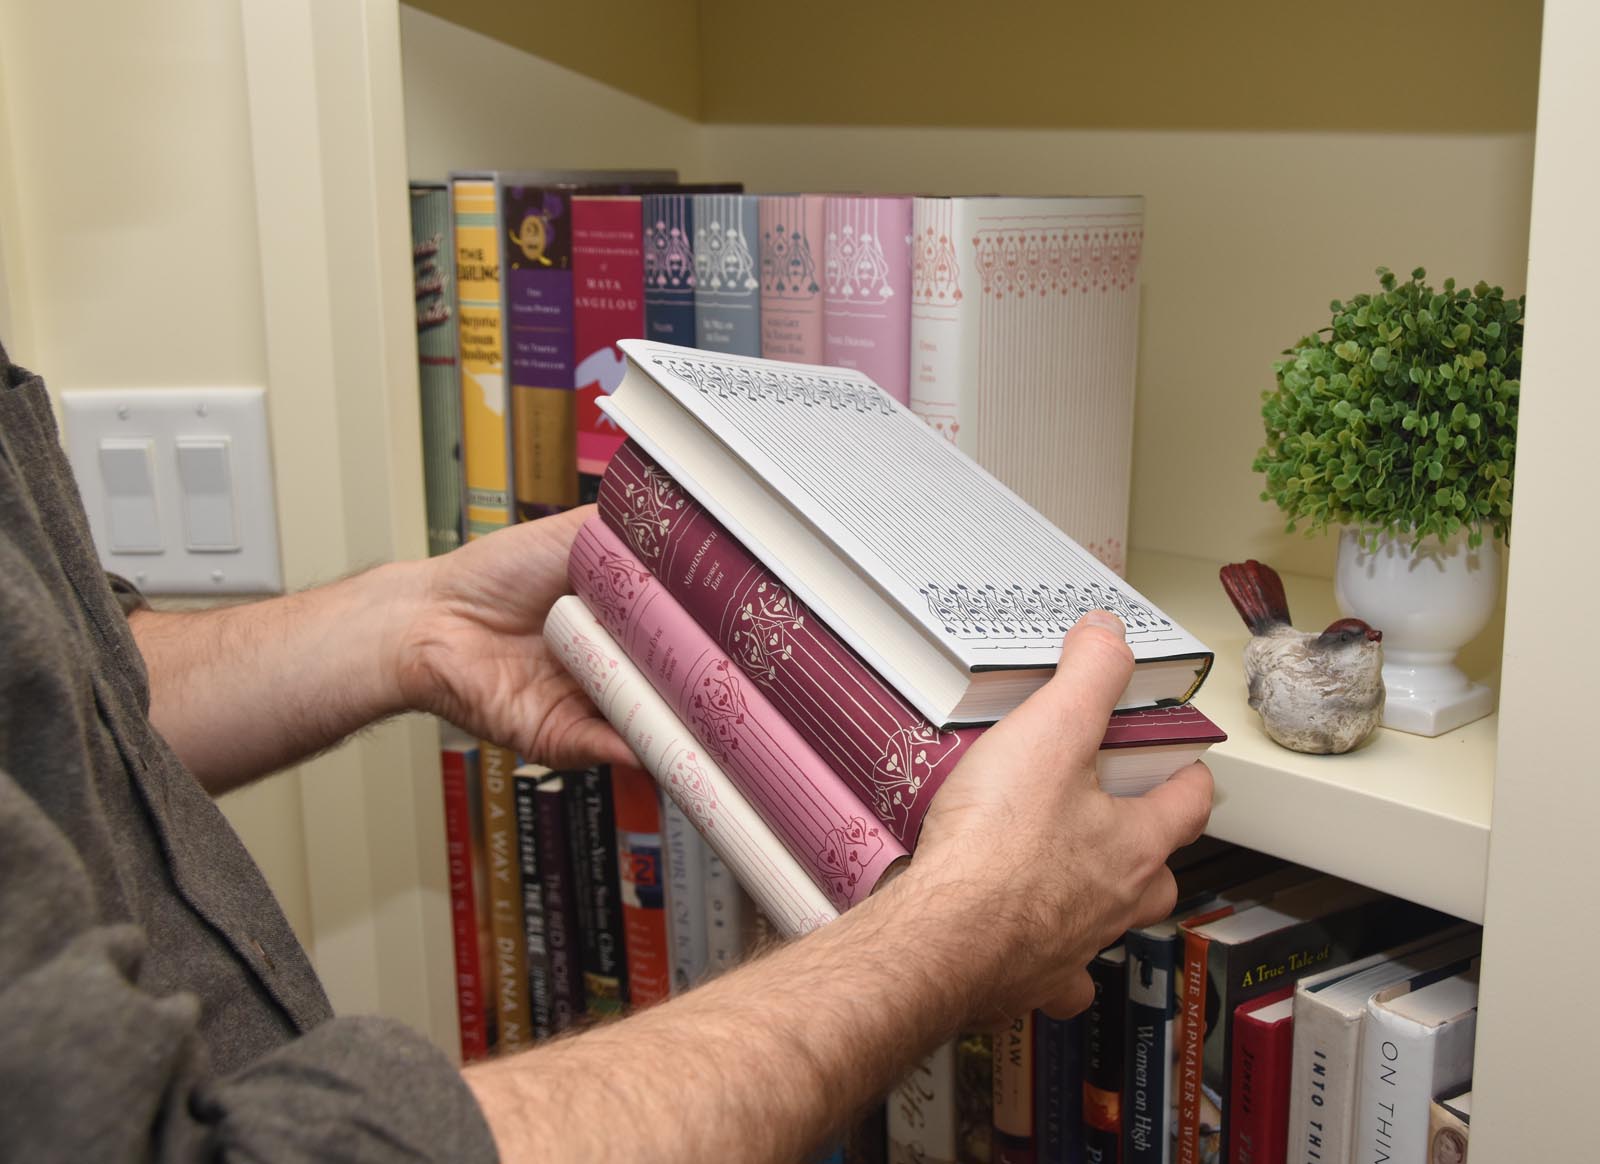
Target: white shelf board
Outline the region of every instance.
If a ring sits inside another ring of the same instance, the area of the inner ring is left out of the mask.
[[[1219,583],[1219,562],[1137,550],[1130,556],[1129,581],[1217,653],[1212,673],[1194,702],[1229,735],[1206,754],[1217,788],[1208,834],[1316,868],[1481,923],[1483,916],[1497,726],[1493,715],[1431,740],[1381,727],[1363,746],[1342,756],[1309,756],[1283,749],[1264,734],[1257,713],[1248,706],[1241,659],[1248,633]],[[1288,574],[1282,576],[1295,625],[1318,630],[1338,617],[1331,580]]]

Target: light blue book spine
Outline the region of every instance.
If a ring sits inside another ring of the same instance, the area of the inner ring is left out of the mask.
[[[759,196],[739,194],[698,194],[693,196],[692,221],[694,235],[696,347],[731,355],[761,356],[759,253]]]
[[[411,217],[428,544],[430,556],[445,553],[463,543],[465,519],[461,401],[458,383],[456,301],[449,192],[442,184],[414,183],[411,187]]]

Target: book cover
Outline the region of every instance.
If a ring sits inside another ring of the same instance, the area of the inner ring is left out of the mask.
[[[840,911],[866,898],[907,852],[887,831],[849,786],[822,761],[771,703],[598,518],[591,517],[579,531],[569,554],[568,575],[573,589],[797,859]]]
[[[577,195],[572,202],[575,325],[576,454],[581,497],[590,497],[609,460],[624,438],[614,422],[599,411],[598,400],[619,386],[627,364],[615,345],[619,340],[644,336],[644,269],[641,195]]]
[[[921,1062],[891,1091],[888,1102],[889,1164],[955,1164],[957,1155],[956,1080],[956,1045],[954,1041],[942,1044]]]
[[[644,194],[640,200],[644,226],[644,312],[646,337],[655,341],[686,346],[696,345],[696,276],[694,242],[694,195],[680,191]]]
[[[488,1057],[493,1041],[493,1016],[490,985],[485,973],[490,967],[490,954],[482,937],[488,934],[484,870],[478,858],[475,840],[481,826],[481,785],[479,775],[479,750],[475,741],[446,738],[441,747],[442,786],[460,1044],[463,1063]]]
[[[627,962],[630,1006],[637,1009],[664,1000],[671,993],[671,952],[668,946],[662,861],[662,830],[655,783],[648,773],[635,767],[616,765],[610,769],[615,808],[621,896]]]
[[[1430,1105],[1427,1164],[1466,1164],[1469,1140],[1472,1092],[1470,1086],[1443,1095]]]
[[[915,412],[1120,575],[1125,566],[1131,473],[1143,227],[1142,198],[970,198],[917,198],[913,212],[915,244],[911,337],[910,405]]]
[[[805,364],[826,363],[823,339],[822,278],[825,196],[812,194],[778,194],[761,196],[758,209],[760,273],[761,357]]]
[[[483,792],[485,846],[487,851],[493,983],[498,1032],[498,1050],[508,1053],[528,1048],[531,1042],[525,934],[522,913],[522,891],[518,861],[513,774],[518,762],[514,751],[480,740]]]
[[[1232,1134],[1235,1164],[1284,1164],[1286,1157],[1288,1105],[1293,1029],[1293,987],[1283,987],[1237,1007],[1233,1017],[1235,1052],[1231,1079],[1229,1123],[1236,1129]]]
[[[961,1035],[956,1042],[956,1080],[957,1156],[958,1164],[992,1164],[994,1157],[994,1125],[993,1121],[994,1079],[993,1036],[983,1031]]]
[[[597,1020],[619,1016],[626,1010],[629,1000],[614,805],[608,769],[600,766],[571,773],[566,784],[569,823],[579,909],[579,930],[582,946],[582,975],[586,1015]]]
[[[913,200],[905,196],[830,195],[825,198],[823,307],[824,349],[823,363],[861,371],[893,399],[905,405],[909,398]]]
[[[598,499],[601,518],[679,604],[760,689],[802,737],[904,846],[913,846],[929,802],[982,729],[940,730],[923,717],[630,439],[618,450],[603,480]],[[1166,777],[1224,735],[1191,705],[1119,714],[1109,722],[1099,768],[1102,787],[1114,794],[1138,794]]]
[[[1444,915],[1335,878],[1325,877],[1283,891],[1269,901],[1216,920],[1194,919],[1184,923],[1184,1045],[1179,1083],[1180,1121],[1177,1159],[1182,1164],[1207,1164],[1232,1157],[1232,1142],[1226,1116],[1233,1052],[1231,1016],[1238,1004],[1294,982],[1302,976],[1386,948],[1419,931],[1444,924]]]
[[[458,347],[467,525],[467,537],[479,537],[511,523],[506,384],[503,357],[503,327],[497,183],[491,176],[453,176],[451,181],[458,317]]]
[[[1085,1087],[1084,1064],[1084,1030],[1086,1015],[1060,1021],[1036,1009],[1033,1016],[1035,1043],[1034,1061],[1035,1073],[1035,1138],[1039,1164],[1081,1164],[1084,1159],[1084,1107]]]
[[[539,783],[551,775],[549,769],[536,765],[520,765],[513,774],[512,781],[515,806],[518,872],[522,891],[521,899],[531,1038],[536,1041],[548,1038],[555,1032],[552,992],[552,969],[540,868],[537,792]]]
[[[579,893],[572,859],[571,838],[572,831],[568,817],[569,794],[564,790],[569,775],[557,773],[540,781],[536,789],[536,805],[539,834],[539,878],[550,964],[551,1026],[556,1033],[573,1026],[586,1012],[582,971],[582,941],[579,929]]]
[[[682,993],[704,979],[708,970],[708,946],[704,880],[709,851],[688,817],[673,799],[658,788],[663,829],[668,935],[672,958],[672,993]]]
[[[931,723],[991,722],[1045,682],[1058,660],[1062,635],[1088,608],[1109,608],[1125,622],[1137,666],[1119,705],[1123,710],[1188,700],[1210,667],[1210,650],[1006,488],[855,372],[712,354],[642,341],[622,341],[631,370],[603,406],[643,449]]]
[[[456,293],[453,275],[453,246],[449,187],[438,183],[412,182],[410,208],[425,489],[429,555],[440,555],[460,545],[464,539],[465,506],[462,446],[461,398],[457,364]]]
[[[724,354],[759,356],[761,352],[758,197],[735,193],[700,193],[692,195],[695,275],[694,298],[695,321],[694,346]]]
[[[1034,1081],[1032,1012],[1015,1020],[993,1038],[993,1157],[996,1164],[1036,1164],[1036,1143],[1034,1135]]]
[[[1468,1084],[1472,1077],[1478,994],[1478,967],[1475,962],[1469,969],[1413,990],[1407,982],[1382,989],[1367,1005],[1361,1049],[1362,1066],[1358,1113],[1357,1160],[1426,1160],[1430,1114],[1433,1098]]]
[[[1120,943],[1099,952],[1087,968],[1094,987],[1094,998],[1083,1017],[1082,1032],[1083,1103],[1082,1124],[1083,1158],[1087,1164],[1115,1164],[1120,1158],[1123,1125],[1122,1104],[1124,1035],[1127,1012],[1126,948]]]
[[[1316,1164],[1344,1164],[1355,1161],[1356,1108],[1360,1083],[1360,1046],[1362,1022],[1368,1002],[1380,990],[1405,981],[1413,990],[1467,968],[1479,952],[1482,937],[1478,927],[1463,924],[1430,933],[1405,945],[1299,980],[1296,992],[1288,1130],[1288,1155],[1291,1160]]]
[[[789,937],[805,933],[838,915],[836,909],[695,738],[578,597],[571,595],[558,599],[546,621],[545,636],[554,653],[699,832],[713,852],[734,869],[765,914]]]

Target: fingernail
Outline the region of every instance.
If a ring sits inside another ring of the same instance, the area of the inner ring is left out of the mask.
[[[1088,625],[1095,626],[1114,632],[1120,637],[1125,637],[1125,627],[1121,620],[1111,613],[1100,610],[1091,610],[1083,615],[1080,620]]]

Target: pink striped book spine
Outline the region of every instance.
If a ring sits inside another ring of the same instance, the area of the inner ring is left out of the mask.
[[[865,899],[908,849],[890,834],[841,778],[835,774],[752,682],[638,560],[619,537],[594,517],[581,528],[569,555],[568,572],[573,589],[742,792],[839,910]]]
[[[910,393],[910,367],[913,201],[908,196],[833,196],[825,200],[824,301],[824,363],[861,371],[898,402],[908,404]]]
[[[599,492],[600,517],[685,610],[763,691],[784,717],[902,845],[912,848],[932,797],[982,729],[939,731],[906,702],[631,440],[616,453]]]
[[[761,356],[767,358],[807,364],[824,364],[822,281],[825,196],[812,194],[762,196],[759,203],[760,261]]]

